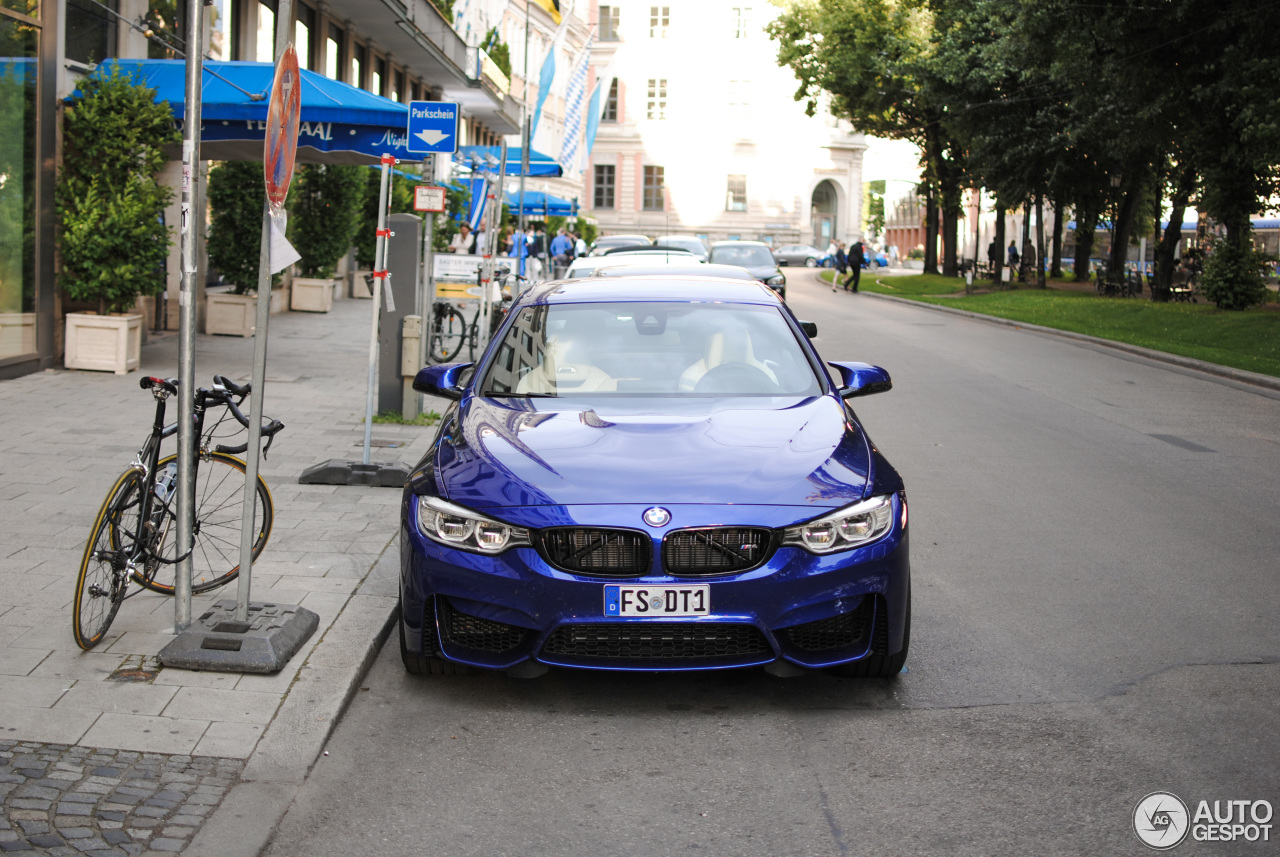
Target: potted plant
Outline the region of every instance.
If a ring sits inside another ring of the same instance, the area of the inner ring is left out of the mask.
[[[291,194],[290,221],[291,241],[301,258],[298,264],[301,275],[292,280],[291,308],[295,310],[327,312],[332,306],[335,270],[339,261],[350,249],[360,223],[367,168],[353,165],[310,165],[297,177],[295,191]]]
[[[207,187],[210,215],[207,249],[211,266],[217,268],[231,288],[226,292],[209,293],[206,298],[205,333],[248,337],[253,334],[256,322],[256,296],[259,273],[262,225],[265,194],[262,166],[259,162],[227,161],[210,170]]]
[[[166,159],[161,147],[179,142],[168,102],[154,103],[155,91],[136,83],[113,66],[104,68],[82,81],[63,118],[63,165],[56,191],[61,267],[58,281],[71,302],[97,307],[95,311],[66,314],[65,367],[125,373],[139,367],[142,315],[133,311],[139,295],[154,295],[165,288],[163,264],[171,242],[162,214],[173,193],[154,178]]]

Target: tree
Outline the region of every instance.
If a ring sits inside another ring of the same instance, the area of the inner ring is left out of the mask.
[[[381,170],[364,167],[364,194],[360,220],[355,236],[355,260],[359,269],[373,269],[375,261],[378,210],[381,194]],[[388,214],[407,213],[415,214],[413,181],[407,177],[398,176],[394,170],[389,179]]]
[[[261,234],[265,202],[264,172],[260,162],[237,161],[221,163],[210,171],[207,186],[210,220],[207,247],[210,262],[233,287],[235,295],[257,290],[260,271]]]
[[[295,180],[296,194],[290,193],[291,213],[289,221],[292,243],[301,256],[299,266],[304,277],[328,278],[332,276],[340,259],[350,250],[361,220],[367,168],[354,165],[330,165],[308,165]]]
[[[496,26],[487,32],[483,42],[485,51],[498,67],[510,78],[511,72],[511,65],[509,48],[507,44],[500,39]]]
[[[163,211],[172,199],[172,191],[154,178],[166,159],[162,147],[179,142],[168,102],[155,103],[155,91],[136,82],[113,66],[79,82],[78,96],[66,109],[63,121],[63,165],[55,191],[61,262],[60,284],[72,300],[97,303],[99,313],[127,311],[140,295],[156,294],[165,287],[163,266],[171,243],[169,228],[163,223]]]

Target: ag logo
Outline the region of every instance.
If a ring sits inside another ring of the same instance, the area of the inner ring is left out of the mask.
[[[1143,798],[1136,806],[1133,813],[1133,828],[1139,839],[1146,845],[1157,850],[1167,850],[1179,845],[1187,836],[1190,820],[1186,805],[1177,796],[1167,792],[1154,792]]]

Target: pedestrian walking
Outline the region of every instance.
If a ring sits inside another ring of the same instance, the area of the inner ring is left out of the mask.
[[[565,228],[561,227],[558,231],[556,237],[551,240],[550,251],[554,264],[558,266],[566,266],[570,263],[573,244],[572,240],[568,236]]]
[[[1000,249],[994,237],[987,248],[987,254],[992,280],[998,283],[1000,278]]]
[[[475,245],[475,238],[468,223],[461,224],[459,232],[453,236],[448,247],[448,252],[458,254],[469,254],[473,253]]]
[[[837,291],[836,283],[845,276],[848,266],[848,258],[843,242],[837,241],[835,244],[834,259],[833,263],[836,271],[832,281],[832,292]]]
[[[1020,259],[1020,255],[1017,249],[1015,241],[1011,240],[1007,249],[1007,263],[1011,271],[1017,271]]]
[[[849,267],[849,273],[844,282],[845,288],[854,293],[858,292],[862,267],[864,259],[864,244],[860,241],[856,241],[849,249],[847,253],[847,263]]]

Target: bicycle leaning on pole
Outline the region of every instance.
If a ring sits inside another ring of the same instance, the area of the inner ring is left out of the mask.
[[[177,422],[165,425],[166,400],[177,393],[177,379],[142,377],[140,387],[151,391],[156,401],[155,422],[134,462],[114,483],[95,519],[76,581],[72,623],[75,642],[83,649],[91,649],[101,641],[124,600],[145,590],[173,595],[177,562],[192,558],[192,593],[202,593],[228,583],[238,577],[246,463],[234,456],[247,450],[247,442],[234,447],[213,442],[227,436],[221,428],[229,417],[246,429],[250,423],[239,407],[251,391],[250,385],[238,385],[216,374],[213,389],[197,389],[193,417],[199,444],[195,457],[194,491],[195,509],[192,543],[180,554],[177,543],[177,455],[160,456],[161,441],[177,434]],[[257,478],[254,519],[258,525],[251,556],[258,558],[269,537],[273,520],[273,502],[264,480]],[[263,458],[283,423],[273,419],[264,421],[261,432],[266,441]],[[210,408],[225,407],[225,411],[206,431],[205,418]]]

